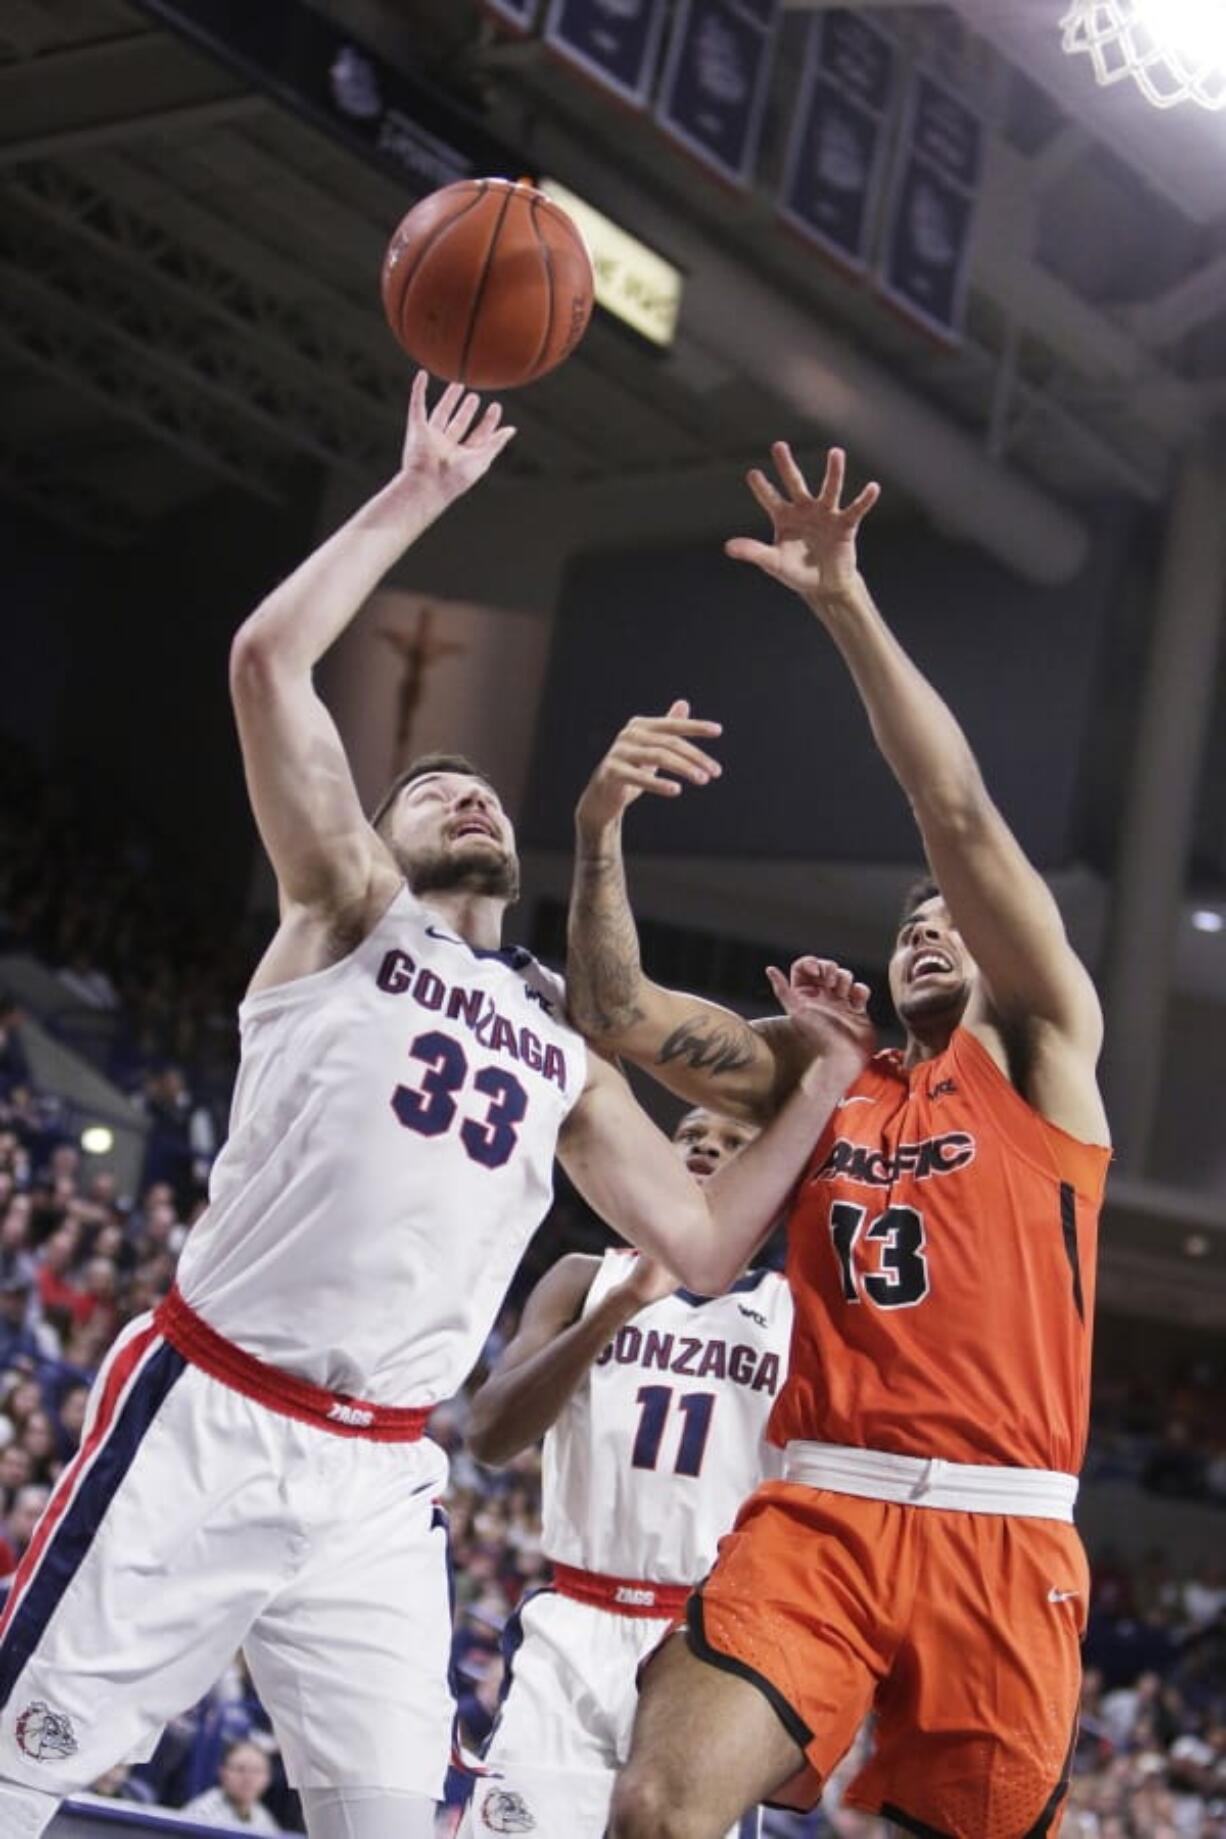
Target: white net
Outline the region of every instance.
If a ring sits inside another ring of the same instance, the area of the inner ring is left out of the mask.
[[[1213,112],[1226,109],[1226,0],[1073,0],[1062,20],[1064,51],[1071,53],[1085,52],[1092,58],[1097,84],[1105,87],[1131,77],[1154,106],[1165,109],[1190,100]]]

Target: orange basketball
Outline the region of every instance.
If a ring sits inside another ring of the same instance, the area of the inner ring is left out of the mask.
[[[455,182],[419,202],[405,217],[391,239],[382,267],[381,288],[384,310],[395,337],[412,358],[435,376],[481,389],[504,390],[526,384],[548,373],[572,353],[589,323],[593,301],[593,270],[583,239],[568,215],[532,186],[494,178]]]

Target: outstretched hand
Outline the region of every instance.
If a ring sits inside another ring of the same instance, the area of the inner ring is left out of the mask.
[[[880,495],[880,486],[869,482],[847,506],[841,504],[846,459],[842,449],[830,448],[820,490],[813,496],[787,442],[776,442],[771,449],[782,491],[758,468],[746,475],[751,491],[772,522],[773,542],[741,537],[730,539],[724,552],[733,559],[751,563],[807,600],[834,598],[849,591],[858,581],[856,539],[859,526]]]
[[[664,716],[635,716],[623,727],[586,786],[576,807],[576,821],[581,831],[595,832],[618,819],[627,807],[646,792],[658,796],[676,796],[683,789],[682,781],[704,786],[723,772],[719,762],[695,744],[696,740],[715,738],[722,732],[720,723],[692,718],[688,701],[677,699]]]
[[[869,989],[848,971],[833,961],[807,956],[794,962],[787,977],[775,965],[767,968],[767,978],[780,1005],[815,1056],[852,1049],[864,1064],[872,1054],[875,1042],[875,1031],[868,1014]]]
[[[478,482],[517,433],[515,427],[501,425],[501,404],[492,402],[481,412],[481,398],[458,384],[448,384],[431,410],[428,403],[429,376],[419,369],[412,386],[401,466],[403,474],[417,491],[424,485],[440,490],[449,504]]]

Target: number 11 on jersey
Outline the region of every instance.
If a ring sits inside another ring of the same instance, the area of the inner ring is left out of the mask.
[[[677,1406],[684,1420],[672,1473],[693,1477],[700,1474],[708,1438],[716,1394],[709,1392],[693,1392],[677,1396]],[[638,1390],[636,1401],[640,1408],[640,1418],[631,1458],[634,1468],[656,1470],[674,1395],[674,1387],[659,1385],[645,1385]]]

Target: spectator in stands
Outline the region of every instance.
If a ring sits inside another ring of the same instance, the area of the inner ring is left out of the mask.
[[[32,1480],[32,1461],[28,1452],[17,1441],[10,1441],[0,1451],[0,1521],[5,1521],[12,1509],[18,1492]],[[1,1420],[11,1432],[12,1428],[7,1419]]]
[[[29,1543],[38,1520],[50,1496],[50,1489],[43,1485],[29,1484],[18,1489],[12,1507],[2,1530],[9,1546],[19,1562]]]
[[[80,1229],[76,1222],[66,1218],[55,1228],[44,1242],[37,1257],[37,1293],[43,1316],[62,1338],[67,1335],[73,1323],[87,1320],[90,1312],[89,1302],[84,1293],[70,1278],[79,1247]]]
[[[27,1087],[30,1083],[30,1069],[21,1035],[21,1017],[16,1005],[6,996],[0,995],[0,1098],[7,1097],[16,1087]]]
[[[223,1757],[218,1785],[201,1793],[187,1803],[182,1812],[202,1822],[219,1827],[263,1834],[274,1834],[282,1830],[261,1799],[271,1783],[271,1765],[263,1749],[253,1742],[244,1740],[230,1746]]]
[[[21,1363],[33,1368],[43,1358],[43,1351],[28,1321],[31,1292],[30,1274],[20,1268],[14,1268],[0,1280],[0,1374]]]

